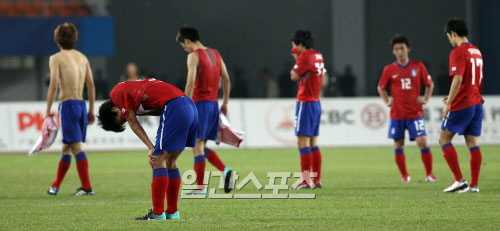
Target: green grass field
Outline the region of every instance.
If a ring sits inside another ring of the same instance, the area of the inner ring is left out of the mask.
[[[144,215],[151,207],[150,191],[151,173],[146,161],[147,152],[88,153],[91,182],[97,195],[82,197],[71,196],[80,185],[74,160],[57,197],[47,196],[46,191],[53,180],[60,155],[43,153],[33,157],[22,155],[0,155],[0,230],[245,230],[429,230],[500,230],[500,146],[482,146],[483,159],[479,194],[446,194],[441,191],[452,182],[453,178],[438,147],[431,147],[434,154],[434,172],[440,181],[436,183],[425,183],[423,167],[418,148],[406,147],[407,163],[412,182],[408,184],[401,184],[399,173],[393,159],[393,148],[323,148],[323,188],[312,191],[308,189],[299,193],[316,193],[316,199],[179,199],[180,221],[134,221],[134,217]],[[296,149],[249,149],[245,150],[227,149],[218,152],[222,160],[239,172],[240,180],[252,170],[263,185],[267,184],[267,172],[299,171],[299,155]],[[457,147],[464,176],[469,180],[469,153],[465,147]],[[180,158],[181,173],[192,168],[192,154],[189,149]],[[236,193],[259,193],[255,186],[249,185]],[[216,169],[207,163],[207,171]],[[212,179],[211,186],[217,186],[217,181]],[[263,189],[260,193],[269,193]]]

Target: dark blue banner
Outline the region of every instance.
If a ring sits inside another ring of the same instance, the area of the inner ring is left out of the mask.
[[[79,32],[79,37],[76,49],[87,55],[94,56],[109,56],[114,54],[114,34],[113,17],[108,17],[42,17],[38,18],[0,18],[0,55],[6,56],[21,55],[30,55],[45,56],[52,55],[60,50],[54,42],[54,31],[57,25],[66,22],[71,22],[76,26]]]

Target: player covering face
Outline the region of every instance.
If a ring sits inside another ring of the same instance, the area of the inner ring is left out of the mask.
[[[223,173],[224,181],[224,189],[226,193],[230,192],[232,188],[232,169],[224,165],[224,164],[215,151],[207,147],[207,140],[216,140],[219,123],[219,114],[221,112],[227,115],[227,108],[230,92],[230,81],[226,66],[219,52],[215,49],[204,46],[199,39],[198,31],[194,28],[189,26],[183,26],[180,29],[176,39],[182,48],[189,53],[187,60],[187,65],[188,71],[185,91],[185,95],[192,98],[197,108],[199,121],[199,128],[196,140],[196,145],[193,149],[194,159],[194,169],[197,176],[196,181],[199,188],[187,194],[206,195],[206,189],[204,184],[203,186],[205,168],[207,160],[220,171]],[[223,101],[219,113],[218,101],[218,94],[220,78],[222,76],[223,88]]]
[[[443,110],[443,118],[439,142],[441,146],[447,163],[453,173],[455,180],[452,185],[442,191],[446,192],[454,192],[460,189],[459,193],[479,192],[478,183],[482,157],[478,141],[478,137],[481,135],[483,111],[483,99],[481,94],[483,82],[483,61],[481,53],[479,49],[468,41],[467,35],[468,31],[465,21],[456,18],[452,18],[445,24],[445,32],[451,45],[454,49],[451,51],[449,61],[449,74],[452,79],[449,95],[443,99],[445,106]],[[451,142],[456,133],[464,136],[466,144],[470,151],[470,159],[471,181],[469,186],[462,175],[458,161],[457,153]]]
[[[152,220],[181,219],[177,208],[180,183],[180,172],[176,164],[176,160],[185,147],[194,147],[198,125],[198,113],[191,99],[185,96],[182,91],[170,84],[152,78],[143,80],[122,82],[115,86],[110,93],[111,100],[106,101],[99,109],[98,117],[100,126],[106,131],[122,132],[125,128],[125,122],[127,122],[136,135],[141,139],[149,150],[148,161],[153,170],[151,189],[153,209],[146,216],[135,218],[139,220]],[[160,122],[157,132],[155,144],[153,145],[136,117],[143,115],[160,115]],[[167,207],[164,211],[165,194],[167,202]]]
[[[427,143],[425,123],[423,117],[423,110],[422,105],[426,104],[431,96],[434,85],[431,78],[422,62],[409,59],[410,45],[408,40],[404,35],[396,34],[391,40],[392,52],[396,59],[393,63],[386,65],[383,72],[377,87],[378,92],[383,101],[390,109],[390,120],[388,132],[388,138],[394,139],[395,155],[395,161],[400,171],[403,183],[409,183],[411,179],[407,171],[404,151],[405,131],[408,130],[410,137],[410,141],[416,141],[417,145],[421,151],[421,158],[425,168],[425,182],[436,182],[437,180],[432,172],[432,153]],[[420,96],[421,85],[425,85],[425,93],[424,98]],[[392,99],[389,99],[386,88],[390,87]]]
[[[318,51],[312,49],[313,43],[313,39],[310,31],[304,30],[297,30],[291,38],[292,50],[291,56],[297,61],[290,73],[292,81],[299,81],[299,87],[297,95],[296,111],[295,116],[295,133],[297,137],[301,163],[301,167],[303,182],[295,187],[295,189],[323,187],[320,180],[321,174],[321,163],[322,159],[320,150],[318,146],[317,140],[319,133],[319,127],[321,115],[321,105],[319,99],[319,94],[321,89],[323,77],[326,71],[324,67],[323,55]]]

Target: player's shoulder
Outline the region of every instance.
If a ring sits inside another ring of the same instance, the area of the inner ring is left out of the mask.
[[[424,67],[425,69],[425,65],[423,61],[417,60],[412,59],[411,61],[411,65],[417,67]]]
[[[398,66],[396,62],[391,62],[393,63],[390,63],[384,66],[383,70],[384,72],[386,71],[390,71],[396,69]]]

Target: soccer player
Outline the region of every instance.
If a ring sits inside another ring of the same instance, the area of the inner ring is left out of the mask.
[[[303,182],[295,187],[295,189],[323,187],[320,180],[321,172],[321,153],[319,148],[317,139],[319,134],[319,129],[321,113],[321,105],[319,99],[319,95],[322,85],[323,76],[326,71],[322,54],[318,51],[312,49],[313,45],[313,39],[309,30],[297,30],[292,36],[291,40],[292,48],[292,56],[296,59],[296,63],[290,73],[292,81],[299,81],[299,86],[297,96],[295,119],[295,134],[298,139],[298,146],[300,154],[301,166],[301,170],[303,178]],[[311,179],[311,169],[312,171],[314,180]]]
[[[153,170],[151,187],[153,208],[145,216],[136,218],[136,220],[153,220],[180,219],[180,215],[177,207],[179,190],[181,181],[180,172],[175,161],[186,147],[194,147],[198,123],[198,114],[192,101],[179,89],[172,85],[152,78],[142,80],[128,81],[117,84],[110,93],[111,100],[106,101],[99,109],[99,123],[105,131],[123,132],[125,128],[124,122],[127,122],[136,135],[142,140],[149,150],[148,160]],[[137,115],[160,115],[160,122],[157,133],[155,145],[153,145],[138,120]],[[168,206],[164,211],[165,193]]]
[[[91,69],[88,60],[85,55],[74,49],[78,39],[78,32],[76,27],[70,23],[59,24],[55,30],[54,38],[60,50],[59,52],[51,56],[49,60],[50,74],[50,82],[48,90],[46,111],[45,116],[53,116],[51,109],[59,88],[59,115],[63,139],[62,156],[58,166],[57,175],[55,180],[48,190],[49,195],[57,195],[58,191],[66,173],[70,166],[71,162],[71,153],[75,156],[77,168],[81,183],[81,187],[77,189],[76,196],[89,195],[94,195],[90,182],[88,170],[88,161],[85,153],[83,150],[83,142],[85,142],[86,136],[87,123],[91,124],[95,121],[94,112],[95,88]],[[87,112],[86,105],[82,94],[85,83],[87,87],[89,104],[89,111]]]
[[[193,149],[194,157],[194,169],[197,175],[196,181],[199,189],[194,191],[189,194],[195,194],[206,195],[206,189],[203,185],[206,159],[221,172],[223,172],[225,182],[224,189],[226,193],[231,191],[232,173],[232,169],[225,166],[214,150],[207,148],[207,140],[216,140],[219,123],[218,92],[220,79],[222,76],[223,88],[223,102],[219,111],[226,115],[230,92],[230,80],[226,66],[218,51],[215,49],[204,46],[200,41],[198,32],[196,28],[188,26],[182,26],[177,35],[176,40],[185,51],[189,53],[187,60],[187,69],[188,67],[187,81],[185,89],[185,95],[191,97],[195,104],[198,111],[199,125],[195,148]]]
[[[396,34],[391,39],[392,52],[397,60],[385,66],[377,88],[380,96],[388,107],[390,107],[390,120],[388,132],[388,138],[394,139],[395,155],[395,161],[401,173],[403,183],[409,183],[411,179],[407,171],[404,150],[405,130],[409,131],[410,141],[415,141],[421,152],[421,158],[424,165],[426,174],[425,182],[435,182],[437,181],[432,172],[432,154],[427,142],[422,105],[427,103],[432,94],[434,84],[423,63],[419,61],[409,59],[410,45],[408,40],[404,35]],[[425,85],[425,94],[423,98],[420,95],[421,85]],[[392,99],[389,99],[386,88],[390,87]]]
[[[478,183],[479,175],[482,159],[480,148],[478,142],[478,138],[481,134],[483,111],[483,101],[481,93],[483,82],[483,61],[481,53],[479,49],[468,41],[468,30],[465,21],[455,18],[451,18],[447,23],[445,27],[445,31],[449,41],[454,48],[450,53],[449,68],[449,74],[453,79],[451,85],[449,94],[444,100],[445,106],[443,110],[443,117],[439,142],[442,147],[445,159],[454,175],[455,179],[451,186],[443,190],[445,192],[453,192],[459,190],[459,193],[475,192],[479,192]],[[469,186],[462,175],[459,165],[456,151],[451,142],[456,133],[460,135],[464,135],[465,141],[470,151],[471,182]]]

